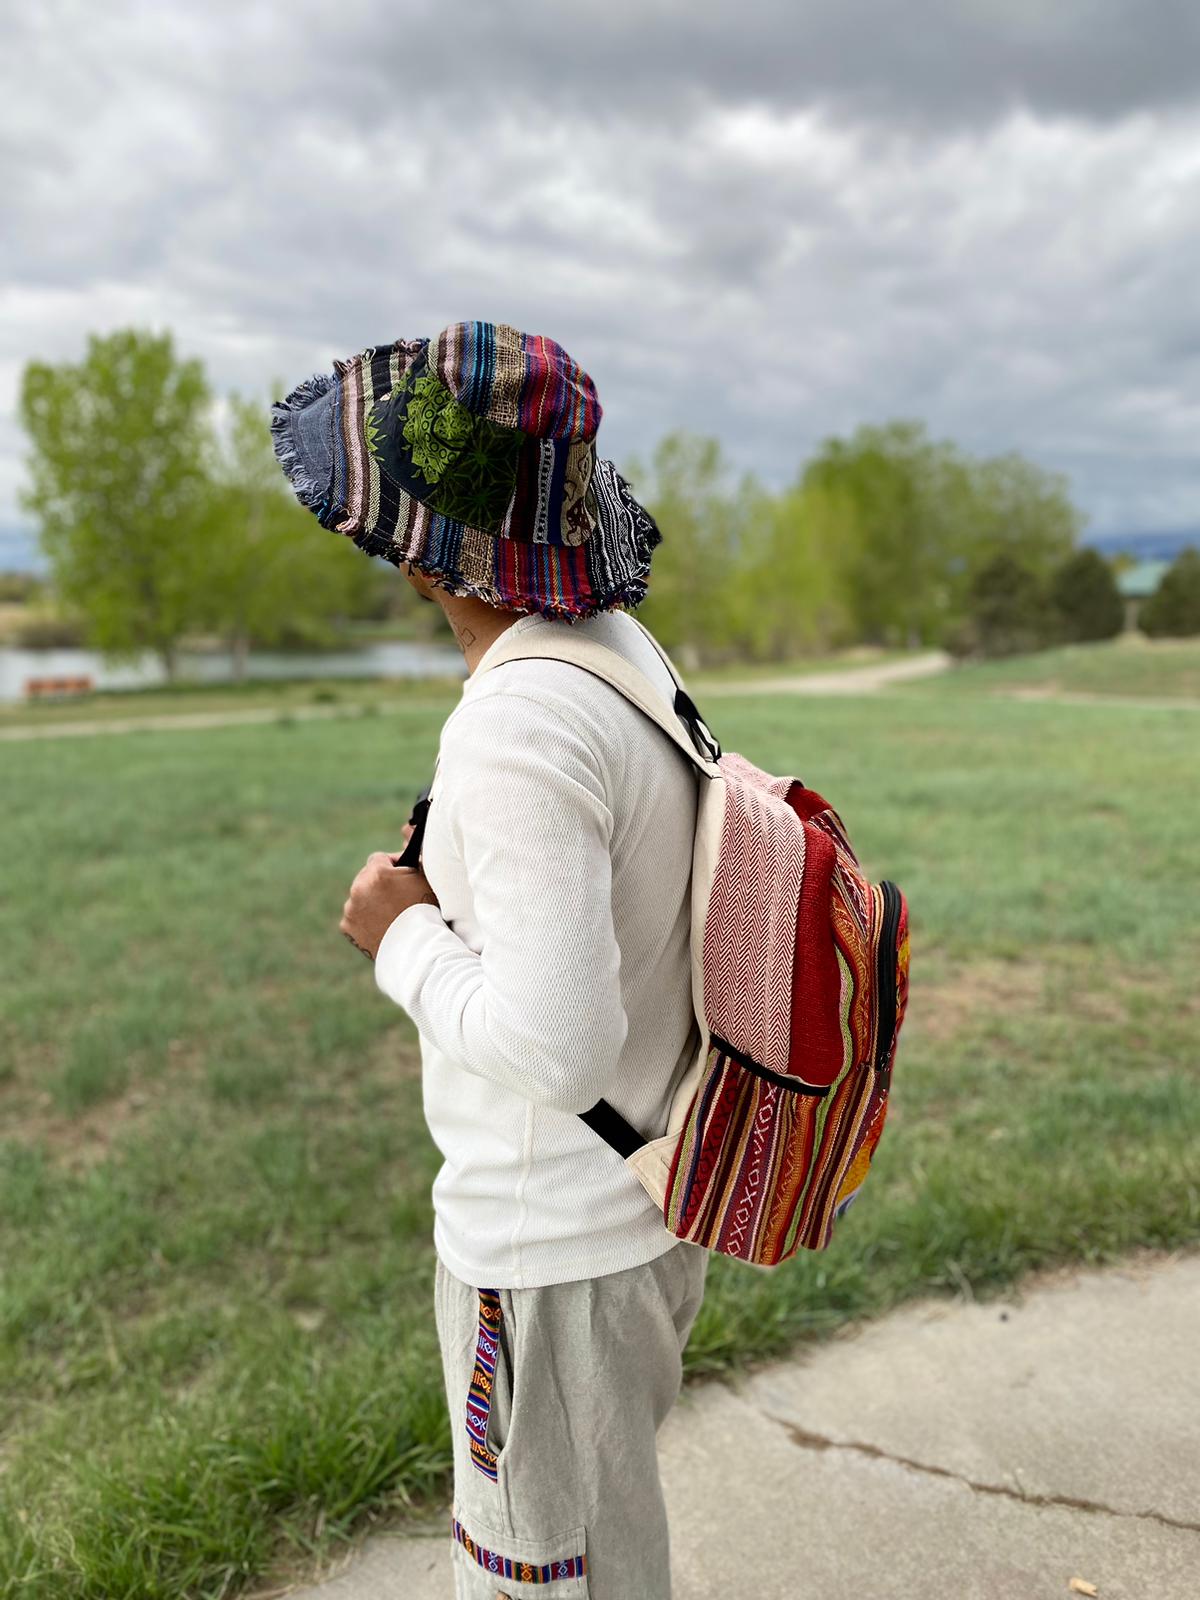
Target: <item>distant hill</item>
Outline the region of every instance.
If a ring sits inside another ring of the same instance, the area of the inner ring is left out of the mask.
[[[1138,561],[1171,561],[1186,547],[1190,545],[1200,550],[1200,528],[1182,530],[1085,536],[1083,542],[1109,558],[1126,552]]]

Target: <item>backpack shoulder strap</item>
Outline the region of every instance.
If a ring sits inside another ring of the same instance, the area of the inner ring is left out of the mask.
[[[633,612],[625,612],[651,644],[666,666],[677,688],[684,688],[683,681],[673,661],[658,640],[638,617]]]
[[[708,778],[724,776],[714,756],[704,749],[704,740],[696,726],[708,733],[668,659],[677,690],[673,710],[643,672],[615,650],[592,639],[573,634],[569,623],[558,627],[523,631],[501,642],[484,670],[489,671],[507,661],[526,658],[561,659],[579,666],[605,680],[652,719]],[[688,723],[693,737],[687,737],[680,726],[680,717]],[[708,734],[717,757],[721,749]]]
[[[687,691],[683,680],[671,658],[651,631],[633,613],[626,613],[653,647],[666,666],[675,685],[675,710],[687,721],[694,741],[718,760],[722,752],[719,742],[708,727]]]
[[[526,630],[501,642],[484,671],[511,660],[533,658],[567,660],[604,679],[651,718],[706,777],[724,779],[725,775],[717,761],[721,748],[706,728],[670,660],[647,629],[638,622],[668,666],[676,691],[673,709],[641,670],[612,648],[572,632],[570,624],[550,629]],[[646,1138],[603,1098],[579,1116],[582,1121],[625,1160],[644,1147]],[[691,738],[684,735],[679,719],[687,721]]]

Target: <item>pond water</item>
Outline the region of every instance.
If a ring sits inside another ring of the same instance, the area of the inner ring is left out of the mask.
[[[246,663],[247,678],[279,680],[321,677],[426,677],[433,676],[466,678],[466,664],[460,651],[451,644],[385,641],[338,653],[251,652]],[[99,652],[73,648],[38,649],[0,648],[0,703],[25,700],[25,682],[31,678],[88,676],[99,689],[150,687],[166,681],[159,660],[149,653],[132,665],[107,666]],[[179,659],[179,676],[193,682],[218,684],[232,681],[232,666],[228,654],[184,654]]]

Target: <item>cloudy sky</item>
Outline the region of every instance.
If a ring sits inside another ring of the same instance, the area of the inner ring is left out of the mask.
[[[1194,0],[486,0],[188,0],[41,0],[36,7],[0,0],[5,21],[0,150],[5,228],[0,280],[0,567],[27,546],[17,502],[24,442],[13,412],[25,361],[79,356],[87,332],[131,324],[172,328],[183,351],[203,356],[216,387],[263,394],[369,344],[429,334],[463,317],[498,319],[559,339],[595,376],[605,409],[601,450],[623,463],[677,425],[723,438],[735,463],[782,483],[822,437],[865,421],[912,415],[976,452],[1020,451],[1069,474],[1094,534],[1200,526],[1200,11]]]

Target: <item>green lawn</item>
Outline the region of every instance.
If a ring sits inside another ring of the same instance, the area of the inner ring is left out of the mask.
[[[428,1188],[436,1163],[421,1118],[415,1034],[335,928],[347,882],[370,850],[396,844],[453,693],[376,718],[7,745],[0,760],[7,835],[0,902],[0,1368],[0,1596],[34,1600],[170,1600],[221,1595],[296,1567],[363,1523],[442,1490],[450,1451],[432,1328]],[[913,987],[888,1128],[871,1179],[828,1250],[764,1274],[717,1260],[688,1356],[694,1374],[776,1352],[922,1292],[989,1292],[1039,1263],[1106,1259],[1137,1244],[1171,1248],[1200,1239],[1200,1078],[1196,1072],[1200,744],[1192,711],[1029,703],[957,693],[831,701],[750,695],[722,700],[716,731],[725,747],[802,778],[835,799],[871,871],[897,878],[913,912]]]
[[[1138,635],[1127,635],[1111,643],[1074,645],[1005,660],[962,665],[936,679],[924,680],[920,685],[921,692],[1087,694],[1128,697],[1200,699],[1200,640],[1150,640]]]

